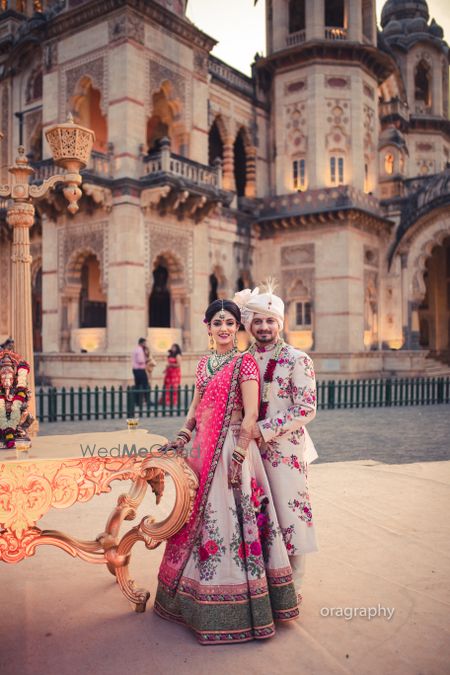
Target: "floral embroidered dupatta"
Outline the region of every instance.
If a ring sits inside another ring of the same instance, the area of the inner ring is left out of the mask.
[[[192,449],[193,460],[189,460],[189,465],[197,471],[199,478],[199,486],[191,515],[188,521],[181,530],[168,540],[158,578],[169,594],[174,595],[196,539],[201,529],[204,512],[211,484],[229,427],[239,384],[239,374],[244,354],[240,354],[213,376],[207,385],[195,413],[197,430]]]

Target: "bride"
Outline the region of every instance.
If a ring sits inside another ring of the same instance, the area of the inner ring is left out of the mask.
[[[241,319],[239,307],[230,300],[216,300],[207,307],[204,319],[213,348],[210,355],[203,356],[197,365],[195,394],[184,425],[176,439],[166,447],[184,454],[199,478],[199,487],[190,519],[182,529],[168,541],[160,568],[154,610],[163,618],[184,624],[192,629],[201,644],[224,644],[271,637],[275,633],[274,620],[290,621],[298,616],[297,600],[287,553],[279,528],[266,475],[256,442],[252,439],[252,430],[258,417],[259,395],[259,370],[254,358],[248,353],[240,354],[235,344]],[[195,428],[195,436],[191,451],[185,450]]]

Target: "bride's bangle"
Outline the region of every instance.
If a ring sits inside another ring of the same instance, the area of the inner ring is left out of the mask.
[[[246,457],[246,451],[242,447],[236,446],[232,454],[232,459],[237,462],[241,464],[242,464]]]

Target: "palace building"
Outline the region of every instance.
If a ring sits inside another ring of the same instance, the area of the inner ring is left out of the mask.
[[[61,191],[54,191],[37,205],[36,221],[31,230],[34,343],[40,381],[53,384],[126,384],[131,376],[130,353],[138,338],[146,335],[154,352],[162,354],[175,341],[184,351],[184,382],[189,382],[199,353],[208,348],[202,313],[210,299],[232,297],[235,291],[275,276],[287,310],[285,338],[313,355],[320,378],[444,372],[449,359],[450,307],[450,190],[449,51],[441,27],[431,18],[426,0],[386,0],[378,29],[374,0],[266,0],[266,56],[257,56],[249,78],[210,54],[216,42],[186,18],[186,0],[21,0],[0,2],[1,180],[5,183],[19,144],[23,144],[38,183],[55,171],[43,133],[72,113],[76,122],[94,130],[96,138],[89,166],[83,171],[84,183],[79,213],[70,216]],[[10,335],[11,234],[3,202],[0,214],[0,340]]]

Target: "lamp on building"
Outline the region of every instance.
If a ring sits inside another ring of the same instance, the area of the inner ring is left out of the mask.
[[[29,381],[34,388],[32,303],[30,239],[29,231],[34,222],[35,212],[34,202],[45,197],[48,192],[60,183],[64,184],[63,193],[69,203],[68,209],[73,215],[78,209],[78,201],[82,194],[80,188],[82,178],[79,172],[88,162],[94,140],[93,131],[75,124],[70,114],[67,123],[52,126],[45,132],[55,163],[64,169],[65,173],[51,176],[38,185],[30,185],[29,179],[35,170],[29,165],[23,145],[18,147],[18,155],[13,166],[8,169],[12,177],[11,184],[0,184],[0,197],[12,200],[7,210],[7,223],[13,228],[12,262],[11,333],[15,341],[16,351],[29,362],[31,369]],[[30,413],[35,416],[35,396],[30,401]],[[4,137],[0,131],[0,141]]]

